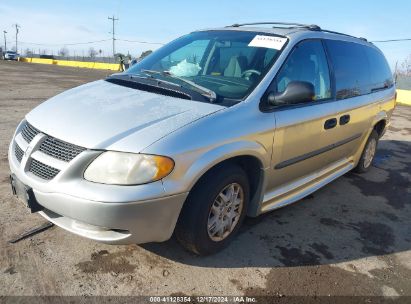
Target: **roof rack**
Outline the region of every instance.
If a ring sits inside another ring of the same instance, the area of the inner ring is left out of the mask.
[[[306,24],[295,23],[277,22],[254,22],[256,23],[252,23],[234,24],[226,27],[238,27],[252,25],[272,25],[289,26],[292,28],[298,27],[300,28],[304,28],[315,31],[321,31],[321,29],[318,25],[310,24],[312,25]]]
[[[368,42],[368,40],[366,38],[353,36],[348,34],[343,33],[329,30],[323,29],[320,31],[328,33],[341,35],[349,37],[358,39],[362,40],[366,42]]]
[[[237,27],[253,25],[279,25],[283,28],[287,26],[289,27],[287,28],[302,28],[314,31],[320,31],[328,33],[341,35],[358,39],[368,42],[369,41],[365,38],[361,37],[357,37],[347,34],[339,32],[323,29],[317,25],[313,24],[310,25],[308,24],[292,23],[280,22],[257,22],[253,23],[234,24],[226,27]],[[273,28],[277,28],[277,26],[273,26]]]

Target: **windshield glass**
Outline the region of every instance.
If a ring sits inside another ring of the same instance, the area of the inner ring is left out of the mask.
[[[201,89],[203,93],[212,92],[217,98],[216,103],[225,99],[238,100],[244,99],[260,81],[273,64],[288,39],[264,33],[233,31],[204,31],[192,33],[175,40],[161,48],[130,68],[125,73],[135,75],[148,75],[176,83],[184,87],[192,87],[195,91]]]

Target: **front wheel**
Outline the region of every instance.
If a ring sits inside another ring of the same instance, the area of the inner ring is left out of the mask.
[[[358,173],[364,173],[368,171],[370,169],[376,153],[379,137],[378,133],[374,130],[373,130],[370,135],[364,148],[363,152],[361,156],[358,164],[354,171]]]
[[[179,218],[176,228],[175,233],[178,240],[185,248],[199,255],[206,255],[214,253],[224,248],[233,239],[245,217],[249,199],[249,183],[245,172],[238,166],[234,165],[230,165],[215,169],[205,175],[192,190],[185,203]]]

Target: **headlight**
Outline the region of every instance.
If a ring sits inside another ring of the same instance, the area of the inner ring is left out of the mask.
[[[153,155],[149,155],[128,153],[107,151],[101,154],[89,165],[84,174],[84,179],[94,182],[108,184],[131,185],[142,184],[156,181],[165,177],[174,169],[174,161],[168,157]]]

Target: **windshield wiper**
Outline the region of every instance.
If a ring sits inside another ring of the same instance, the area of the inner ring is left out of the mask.
[[[215,92],[214,91],[202,86],[197,84],[194,82],[179,76],[177,76],[173,74],[169,71],[162,71],[152,70],[143,69],[141,72],[149,75],[158,74],[163,76],[172,78],[177,79],[183,82],[188,84],[193,87],[194,87],[198,90],[199,90],[201,95],[204,96],[210,100],[210,102],[214,102],[217,98],[217,96]]]
[[[106,81],[119,85],[144,91],[151,92],[156,92],[168,96],[192,100],[194,95],[184,91],[187,91],[183,89],[182,90],[182,86],[175,83],[151,77],[135,75],[120,74],[118,75],[114,74],[106,78]]]
[[[147,79],[154,80],[158,83],[156,84],[166,84],[172,86],[181,88],[181,86],[173,82],[163,80],[159,79],[154,79],[150,76],[144,76],[133,74],[125,74],[121,75],[113,75],[109,77],[111,78],[114,76],[120,78],[120,76],[122,76],[121,78],[126,81],[128,80],[143,79]],[[123,79],[124,78],[126,79]]]

